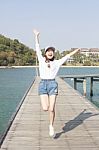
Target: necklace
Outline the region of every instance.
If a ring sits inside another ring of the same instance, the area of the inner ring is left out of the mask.
[[[50,61],[48,60],[44,61],[47,63],[47,67],[50,68]]]

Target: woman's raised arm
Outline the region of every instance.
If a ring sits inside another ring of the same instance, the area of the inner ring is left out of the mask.
[[[39,38],[40,32],[35,29],[33,31],[35,38],[35,45],[37,56],[39,61],[41,61],[43,57],[41,52],[39,42]]]

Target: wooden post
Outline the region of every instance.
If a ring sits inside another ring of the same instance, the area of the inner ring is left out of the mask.
[[[90,90],[90,96],[93,96],[93,77],[91,77]]]
[[[83,82],[83,95],[86,96],[86,79],[84,79]]]
[[[36,75],[37,77],[39,73],[38,72],[37,61],[37,55],[36,58]]]
[[[77,89],[76,82],[77,78],[74,78],[74,89],[76,90]]]

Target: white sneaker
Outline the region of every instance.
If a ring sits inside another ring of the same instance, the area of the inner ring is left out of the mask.
[[[55,135],[54,129],[52,125],[49,125],[49,133],[50,137],[54,137]]]

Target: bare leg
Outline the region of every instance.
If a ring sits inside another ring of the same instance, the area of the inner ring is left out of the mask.
[[[55,135],[53,126],[55,115],[55,105],[56,99],[56,95],[53,95],[49,96],[46,94],[40,96],[41,98],[41,103],[44,111],[48,111],[48,109],[50,114],[49,117],[50,115],[50,120],[49,131],[49,135],[52,137]]]
[[[41,100],[41,104],[44,111],[48,111],[49,107],[49,102],[48,95],[46,94],[42,94],[44,95],[40,95]]]
[[[53,95],[49,96],[49,106],[50,120],[50,125],[52,125],[52,127],[54,122],[55,116],[55,107],[56,99],[56,95]]]

